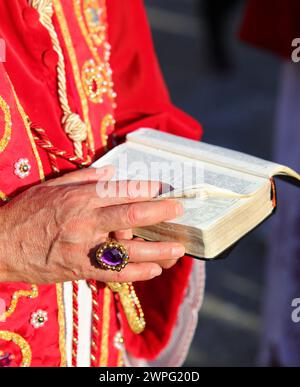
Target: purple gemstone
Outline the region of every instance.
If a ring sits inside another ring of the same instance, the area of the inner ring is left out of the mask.
[[[3,367],[8,367],[10,365],[11,361],[11,355],[7,353],[2,356],[0,356],[0,368]]]
[[[106,249],[102,254],[102,261],[108,265],[115,266],[117,266],[123,263],[123,254],[116,248],[108,248],[110,249]]]

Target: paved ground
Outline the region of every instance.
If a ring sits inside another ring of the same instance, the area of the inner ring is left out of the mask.
[[[195,14],[196,0],[146,0],[157,52],[174,103],[195,117],[204,125],[205,130],[204,141],[241,150],[266,158],[271,158],[271,144],[273,121],[275,106],[279,65],[275,59],[259,51],[243,45],[236,40],[235,33],[243,10],[239,6],[232,16],[229,37],[234,67],[233,72],[226,74],[217,74],[207,63],[204,45],[204,24]],[[264,278],[266,239],[268,230],[267,223],[245,238],[236,248],[227,260],[207,264],[207,291],[204,306],[201,312],[197,332],[186,365],[201,366],[251,366],[256,364],[259,346]]]

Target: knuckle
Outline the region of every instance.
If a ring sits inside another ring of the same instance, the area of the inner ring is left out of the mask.
[[[61,189],[60,196],[60,200],[61,200],[63,204],[72,206],[76,200],[77,203],[78,201],[78,193],[76,189],[68,187],[64,187]]]
[[[77,279],[81,279],[85,278],[83,269],[79,266],[78,267],[74,267],[71,269],[73,277]]]
[[[174,208],[172,204],[173,203],[166,203],[164,211],[164,215],[166,219],[173,218],[174,216]]]
[[[126,222],[129,226],[133,226],[137,224],[140,217],[139,210],[137,206],[133,205],[128,205],[127,207],[126,205],[125,216]]]
[[[132,244],[131,243],[126,245],[126,250],[129,257],[133,256],[134,250],[134,248]]]
[[[166,251],[166,249],[162,247],[158,247],[157,252],[157,257],[161,259],[166,257],[168,255],[168,251]]]
[[[95,278],[95,270],[93,268],[89,267],[88,268],[84,267],[82,269],[82,278],[86,279],[87,280],[91,280]]]
[[[116,223],[120,223],[120,220],[116,221],[115,219],[115,215],[111,210],[107,211],[105,208],[104,210],[100,209],[102,210],[95,212],[95,217],[92,213],[91,216],[90,220],[95,230],[97,230],[98,234],[100,233],[104,233],[106,229],[106,231],[116,231],[112,229],[116,227]],[[119,218],[122,219],[123,222],[123,218]]]

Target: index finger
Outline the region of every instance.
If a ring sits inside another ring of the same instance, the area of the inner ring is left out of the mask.
[[[160,192],[161,183],[157,181],[127,181],[100,181],[96,184],[92,183],[83,185],[77,187],[78,191],[78,199],[85,203],[85,208],[94,209],[101,207],[105,207],[130,203],[146,201],[153,199]]]

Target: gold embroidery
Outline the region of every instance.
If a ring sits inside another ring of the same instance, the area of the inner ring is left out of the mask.
[[[108,129],[111,125],[112,127],[115,125],[115,121],[114,117],[110,114],[107,114],[103,119],[101,125],[101,137],[103,146],[106,147],[107,145],[107,141],[108,137],[107,132]]]
[[[74,9],[82,34],[84,37],[86,41],[87,45],[91,52],[93,56],[95,61],[97,64],[101,64],[102,61],[98,53],[97,47],[95,47],[92,40],[88,30],[87,29],[82,15],[81,4],[81,0],[73,0]],[[105,33],[105,38],[106,36],[106,26],[104,23]]]
[[[107,16],[106,13],[106,7],[100,4],[99,0],[83,0],[83,7],[85,19],[89,30],[90,35],[93,39],[95,44],[98,46],[102,45],[106,38],[106,28],[105,21]]]
[[[82,110],[84,119],[87,129],[88,138],[90,149],[94,152],[95,148],[93,135],[89,118],[89,113],[88,102],[84,92],[81,80],[79,67],[75,51],[67,23],[62,6],[60,0],[53,0],[54,9],[61,29],[62,34],[68,53],[72,66],[73,73],[76,85],[77,90],[81,101]]]
[[[3,137],[1,138],[0,143],[0,152],[3,152],[7,145],[11,137],[12,126],[12,122],[10,110],[9,106],[7,104],[4,99],[0,96],[0,107],[3,112],[4,116],[4,120],[5,124]]]
[[[102,325],[101,351],[100,358],[100,364],[99,362],[100,367],[107,367],[108,364],[109,338],[110,313],[111,297],[112,295],[110,289],[107,287],[105,287],[104,292],[103,308]]]
[[[132,283],[114,283],[112,282],[107,284],[112,291],[118,293],[120,298],[120,301],[124,310],[128,323],[132,331],[137,334],[141,333],[144,331],[146,324],[143,311],[139,300],[133,287]]]
[[[30,125],[30,121],[23,108],[20,102],[13,86],[11,82],[11,85],[16,103],[19,112],[21,116],[28,136],[30,141],[34,156],[35,156],[38,167],[39,175],[42,182],[46,179],[45,178],[42,162],[37,149],[31,130]]]
[[[8,198],[3,191],[0,191],[0,200],[4,201],[8,201]]]
[[[103,29],[103,46],[102,44],[104,61],[100,58],[97,47],[94,45],[92,35],[87,28],[82,14],[81,5],[81,0],[73,0],[75,13],[82,33],[91,52],[93,58],[85,63],[82,69],[82,77],[86,94],[92,103],[102,103],[104,94],[114,101],[116,95],[113,90],[112,73],[109,62],[110,54],[110,46],[106,39],[106,31],[107,27],[103,16],[101,19],[101,23],[98,19],[99,26]],[[98,2],[93,1],[93,7],[94,17],[97,17],[97,13],[102,12],[106,15],[105,1],[101,8]],[[85,9],[86,13],[89,7],[85,4]]]
[[[26,340],[21,336],[18,334],[12,332],[6,331],[0,331],[0,339],[7,341],[11,341],[19,347],[21,351],[22,356],[21,367],[29,367],[31,363],[31,361],[32,355],[30,346]]]
[[[123,351],[121,350],[119,350],[118,355],[117,363],[117,367],[122,367],[124,366],[123,355]]]
[[[106,90],[106,86],[107,82],[105,79],[106,75],[105,72],[105,68],[103,64],[96,67],[94,60],[90,60],[85,62],[82,68],[82,76],[83,86],[86,94],[92,103],[103,103],[103,94]]]
[[[65,330],[65,317],[64,313],[63,292],[63,285],[61,284],[56,284],[57,303],[58,307],[58,312],[59,334],[59,346],[61,357],[60,367],[66,367],[67,363],[66,356],[66,351]]]
[[[8,308],[1,316],[0,314],[0,322],[4,321],[12,315],[16,309],[20,298],[25,297],[33,299],[37,297],[38,297],[38,289],[36,285],[32,285],[30,290],[19,290],[14,293],[9,307]]]

